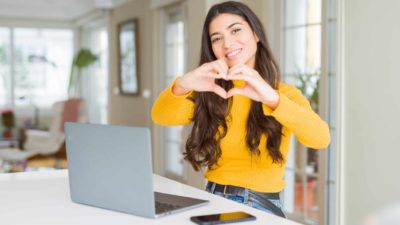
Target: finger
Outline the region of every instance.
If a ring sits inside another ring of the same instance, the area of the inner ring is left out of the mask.
[[[212,90],[215,93],[221,97],[225,99],[226,97],[227,99],[227,93],[223,88],[218,85],[213,85]]]
[[[243,73],[248,75],[252,75],[254,71],[253,70],[253,69],[245,65],[240,65],[242,66],[232,67],[228,72],[228,74],[232,74]]]
[[[243,67],[234,67],[236,68],[232,68],[228,71],[228,75],[231,75],[244,74],[245,71]]]
[[[242,64],[231,68],[228,72],[229,75],[234,74],[240,74],[240,73],[244,74],[248,76],[255,77],[256,73],[257,74],[259,73],[252,68],[246,65],[244,65]]]
[[[219,73],[219,70],[215,68],[214,62],[211,62],[203,64],[204,68],[203,66],[203,71],[205,74],[208,73],[212,72],[217,73]]]
[[[215,79],[225,79],[226,75],[224,74],[222,74],[214,72],[207,72],[209,73],[205,73],[204,76]]]
[[[243,89],[244,88],[234,88],[230,89],[226,94],[227,99],[228,98],[233,96],[234,95],[245,95],[245,93]]]
[[[251,77],[248,76],[248,75],[241,73],[237,74],[232,74],[228,75],[226,79],[229,80],[241,80],[249,82],[251,78]]]
[[[233,73],[232,72],[232,71],[236,71],[240,69],[241,68],[243,68],[244,64],[240,63],[233,66],[234,67],[229,68],[228,73],[229,74]]]
[[[217,62],[220,66],[224,72],[224,74],[227,74],[229,69],[228,65],[226,63],[223,59],[219,59],[218,61],[217,59]]]
[[[215,73],[222,74],[226,74],[226,72],[223,68],[218,61],[219,60],[217,60],[210,63],[211,69],[209,69],[215,72]]]
[[[227,66],[225,67],[221,60],[219,60],[215,61],[216,65],[214,66],[218,67],[218,71],[217,73],[221,75],[219,78],[225,79],[227,75],[226,76],[228,69],[227,71]]]

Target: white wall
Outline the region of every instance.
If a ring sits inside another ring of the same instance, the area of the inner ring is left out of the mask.
[[[344,155],[342,163],[344,163],[344,222],[348,225],[363,224],[365,217],[373,211],[394,202],[400,202],[400,133],[399,129],[400,123],[400,16],[400,0],[392,0],[368,1],[362,0],[342,0],[344,7],[344,101]]]

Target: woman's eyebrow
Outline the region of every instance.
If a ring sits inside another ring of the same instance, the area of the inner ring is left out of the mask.
[[[239,24],[242,25],[242,23],[238,22],[236,22],[231,24],[225,29],[227,30],[231,28],[235,25]],[[210,35],[211,38],[213,36],[219,34],[219,32],[215,32],[211,34]]]
[[[229,29],[235,25],[238,24],[242,25],[243,24],[239,22],[235,22],[237,23],[234,23],[228,26],[226,29]]]

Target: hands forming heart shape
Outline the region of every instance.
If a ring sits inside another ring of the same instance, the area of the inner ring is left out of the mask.
[[[223,98],[229,98],[235,95],[243,95],[255,101],[261,102],[273,109],[275,109],[279,101],[279,95],[261,76],[256,70],[244,64],[238,64],[230,68],[227,65],[222,59],[203,64],[194,70],[179,78],[176,82],[173,92],[178,95],[186,93],[192,90],[199,92],[213,92]],[[245,82],[245,86],[238,88],[233,88],[228,91],[226,91],[221,87],[215,83],[215,79],[234,80],[241,80]]]

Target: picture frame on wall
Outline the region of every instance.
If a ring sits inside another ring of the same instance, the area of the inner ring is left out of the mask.
[[[137,50],[137,40],[138,24],[137,19],[131,19],[126,21],[125,21],[118,24],[118,68],[119,86],[119,90],[120,94],[125,95],[137,95],[139,92],[138,67]]]

